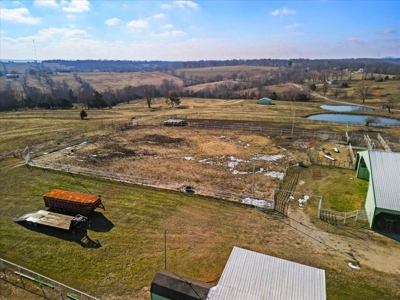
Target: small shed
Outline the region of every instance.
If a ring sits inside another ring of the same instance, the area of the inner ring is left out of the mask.
[[[206,299],[208,292],[213,285],[185,277],[169,271],[163,270],[158,272],[157,272],[152,282],[150,291],[151,295],[151,300],[171,300],[180,299],[191,300]]]
[[[271,105],[272,104],[272,100],[269,98],[261,98],[263,99],[259,99],[257,104],[267,105]]]
[[[210,290],[207,300],[273,300],[277,299],[294,300],[304,299],[311,300],[326,300],[326,291],[325,270],[319,269],[277,258],[237,247],[234,247],[217,285]]]
[[[400,169],[400,153],[392,152],[386,152],[375,150],[366,150],[357,152],[357,157],[355,167],[357,171],[356,176],[369,181],[369,183],[365,206],[366,211],[370,227],[371,228],[400,232]]]

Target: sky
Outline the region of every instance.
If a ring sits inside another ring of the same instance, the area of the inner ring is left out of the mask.
[[[14,1],[0,0],[0,59],[22,60],[27,59],[37,60],[56,59],[155,60],[181,61],[270,58],[275,59],[293,59],[298,58],[319,59],[400,57],[400,0],[336,1],[321,0],[293,1],[248,1],[236,0],[185,1],[119,0],[113,1],[91,0],[56,0]]]

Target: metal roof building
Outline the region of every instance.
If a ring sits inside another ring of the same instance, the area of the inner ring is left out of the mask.
[[[376,221],[379,221],[379,215],[383,216],[389,214],[395,216],[400,216],[400,153],[379,151],[375,150],[366,150],[357,152],[357,160],[355,166],[357,170],[357,177],[369,180],[369,184],[365,207],[371,229],[374,227]]]
[[[234,247],[228,260],[218,284],[210,290],[207,299],[212,300],[279,300],[283,299],[288,300],[319,300],[326,299],[326,294],[325,271],[323,270],[277,258],[237,247]]]
[[[258,100],[258,104],[269,105],[273,104],[272,103],[272,100],[269,98],[265,98],[267,97],[260,99]]]

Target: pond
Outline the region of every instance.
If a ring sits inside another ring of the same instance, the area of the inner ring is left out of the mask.
[[[344,105],[340,106],[328,105],[324,105],[320,106],[321,109],[335,111],[343,112],[360,111],[372,111],[373,109],[361,106]]]
[[[369,117],[373,117],[375,116],[365,115],[360,115],[338,114],[316,114],[318,115],[314,115],[307,117],[307,119],[314,120],[332,122],[337,123],[354,124],[358,124],[365,125],[365,119]],[[396,125],[400,125],[400,121],[393,119],[381,117],[378,117],[379,122],[371,124],[373,126]]]

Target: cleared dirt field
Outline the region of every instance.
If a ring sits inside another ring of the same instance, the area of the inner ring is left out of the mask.
[[[41,162],[46,161],[59,162],[94,169],[180,183],[218,190],[223,190],[246,194],[250,194],[252,182],[253,164],[255,172],[255,195],[270,199],[273,188],[278,188],[288,167],[290,162],[307,161],[306,146],[302,140],[289,142],[283,137],[275,139],[265,134],[248,132],[206,129],[198,129],[190,127],[140,126],[119,134],[98,139],[92,144],[78,146],[73,149],[66,149],[40,158]]]

